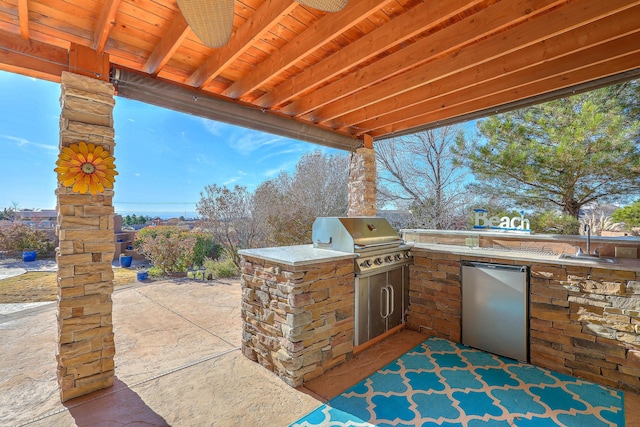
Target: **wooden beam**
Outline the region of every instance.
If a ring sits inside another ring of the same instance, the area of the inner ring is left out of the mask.
[[[170,59],[191,31],[189,26],[182,14],[178,13],[172,22],[169,28],[162,38],[160,42],[154,50],[143,67],[143,71],[153,75],[157,75]]]
[[[78,74],[87,76],[105,81],[109,81],[109,73],[110,69],[109,60],[109,55],[105,53],[99,53],[89,47],[76,44],[72,44],[69,53],[69,71]]]
[[[287,0],[266,0],[256,11],[232,36],[229,42],[226,46],[215,50],[213,55],[208,58],[190,77],[186,83],[191,86],[201,88],[206,85],[223,71],[227,67],[247,50],[257,40],[261,38],[285,16],[289,14],[294,8],[298,7],[298,3]]]
[[[354,67],[407,40],[425,31],[458,14],[478,2],[465,0],[442,1],[433,1],[425,2],[351,44],[343,48],[335,54],[284,82],[258,99],[256,103],[262,107],[269,108],[276,106],[292,99],[310,88],[324,83]]]
[[[498,93],[493,93],[488,96],[459,103],[449,106],[445,106],[437,110],[428,112],[422,115],[370,132],[375,137],[387,136],[396,132],[400,132],[428,124],[434,124],[439,121],[468,114],[477,111],[495,108],[497,113],[502,105],[520,100],[524,100],[539,94],[551,92],[635,69],[640,68],[640,47],[635,51],[626,50],[624,55],[616,58],[612,57],[608,52],[601,52],[602,57],[593,63],[579,69],[573,69],[565,73],[560,73],[544,79],[527,80],[531,82],[523,86],[507,89]]]
[[[104,50],[112,28],[115,23],[115,17],[119,6],[122,0],[106,0],[102,6],[101,13],[96,26],[93,39],[93,49],[98,53],[102,53]]]
[[[536,3],[539,9],[532,10],[532,0],[521,2],[499,2],[473,15],[468,19],[464,19],[410,45],[372,64],[333,83],[314,91],[304,98],[292,103],[282,110],[285,114],[299,116],[321,108],[328,104],[405,72],[436,58],[453,52],[476,41],[544,12],[549,8],[565,2],[560,0],[544,0]],[[323,121],[332,119],[329,108],[325,110],[314,112],[313,116]]]
[[[68,50],[32,40],[26,41],[17,35],[0,30],[0,69],[11,72],[37,78],[56,82],[60,82],[62,72],[68,70]]]
[[[630,7],[629,0],[609,0],[604,7],[602,0],[585,0],[570,3],[562,8],[557,8],[553,14],[538,15],[538,19],[532,18],[525,22],[500,35],[500,43],[496,43],[497,36],[492,37],[490,42],[482,43],[484,50],[474,50],[475,55],[466,55],[467,62],[458,60],[458,55],[448,55],[444,61],[438,62],[437,70],[432,62],[426,63],[412,69],[408,72],[385,80],[383,84],[368,87],[361,93],[355,93],[323,107],[312,113],[317,122],[327,121],[380,101],[392,98],[409,91],[424,87],[435,80],[460,71],[469,69],[481,63],[485,63],[492,59],[514,51],[575,28],[612,13],[614,8],[623,9]],[[446,29],[433,35],[442,34]]]
[[[18,0],[18,11],[19,21],[20,35],[24,40],[29,40],[29,17],[28,0]]]
[[[373,149],[373,138],[372,136],[368,134],[365,134],[362,136],[363,140],[363,146],[366,148]]]
[[[364,133],[376,128],[384,127],[425,113],[428,108],[426,104],[434,103],[447,104],[448,97],[464,98],[466,92],[473,93],[478,87],[496,79],[504,79],[514,73],[639,31],[640,5],[548,39],[543,40],[517,51],[509,52],[510,41],[525,40],[523,35],[527,26],[541,28],[534,20],[518,28],[514,28],[502,34],[503,44],[497,45],[490,40],[486,40],[460,51],[451,62],[444,58],[430,63],[431,67],[428,74],[424,76],[430,83],[426,85],[335,119],[334,126],[339,122],[344,126],[354,126]],[[474,73],[468,72],[465,65],[472,64],[478,70]],[[460,69],[455,73],[445,73],[450,69]],[[508,53],[503,56],[496,56],[506,49]],[[442,78],[431,78],[440,74]]]
[[[344,31],[378,11],[389,3],[395,2],[395,0],[385,0],[381,4],[380,0],[361,0],[351,2],[338,14],[328,14],[311,26],[281,49],[259,64],[257,68],[229,87],[222,95],[233,98],[240,98],[244,95],[251,92],[267,81],[294,64],[321,46],[327,43]]]

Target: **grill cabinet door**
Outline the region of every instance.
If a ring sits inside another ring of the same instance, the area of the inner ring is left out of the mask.
[[[403,272],[404,268],[397,268],[399,269],[392,270],[388,272],[388,284],[391,289],[389,293],[390,301],[390,306],[394,308],[388,319],[387,330],[396,327],[402,323],[403,313]]]
[[[386,320],[384,316],[386,316],[388,303],[387,298],[388,291],[386,288],[386,283],[387,273],[379,273],[369,277],[369,340],[370,340],[380,335],[386,331]]]

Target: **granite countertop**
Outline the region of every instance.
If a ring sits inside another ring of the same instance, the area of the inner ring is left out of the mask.
[[[558,242],[563,243],[575,242],[582,243],[586,241],[587,237],[583,235],[534,234],[536,233],[512,232],[489,231],[481,230],[443,230],[421,229],[403,229],[400,233],[407,234],[446,236],[487,237],[509,240]],[[629,245],[640,245],[640,237],[636,236],[602,236],[592,235],[590,240],[594,243],[607,243]]]
[[[586,259],[585,260],[561,258],[557,255],[549,255],[513,250],[502,250],[490,248],[473,248],[465,246],[428,243],[414,243],[414,248],[465,256],[469,256],[483,258],[494,258],[530,262],[537,262],[561,265],[568,265],[583,266],[613,270],[640,271],[640,260],[636,259],[620,258],[616,258],[616,263],[603,262],[599,262]]]
[[[358,254],[325,249],[315,248],[310,244],[308,245],[301,245],[240,250],[239,254],[243,256],[252,257],[282,264],[296,266],[314,264],[356,258]]]

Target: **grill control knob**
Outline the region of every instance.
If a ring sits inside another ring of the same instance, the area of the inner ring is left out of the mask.
[[[365,268],[370,267],[372,263],[371,260],[367,259],[368,260],[364,260],[360,265],[360,266]]]
[[[385,258],[385,262],[389,263],[393,262],[393,260],[392,256],[386,256]]]
[[[374,261],[375,264],[377,265],[381,265],[383,261],[382,258],[376,258]]]
[[[395,256],[395,260],[398,261],[399,261],[403,258],[402,254],[396,254]]]

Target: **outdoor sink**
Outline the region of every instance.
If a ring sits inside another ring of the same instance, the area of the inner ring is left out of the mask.
[[[581,254],[562,254],[558,256],[561,259],[568,259],[588,262],[597,263],[603,263],[614,264],[618,262],[616,258],[602,257],[597,256],[593,255]]]

